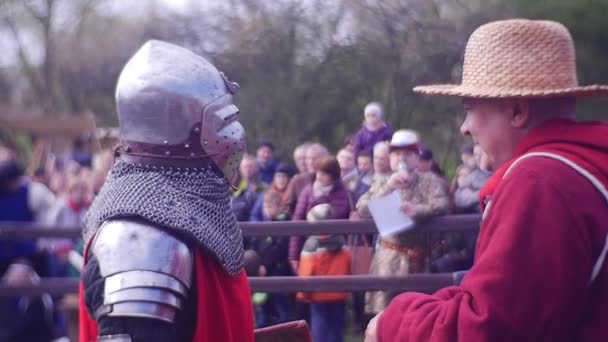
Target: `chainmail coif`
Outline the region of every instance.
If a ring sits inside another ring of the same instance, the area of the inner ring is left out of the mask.
[[[187,172],[183,171],[162,171],[143,166],[138,166],[118,160],[89,210],[85,220],[84,239],[87,244],[104,221],[120,218],[138,217],[195,241],[202,248],[212,254],[226,271],[233,276],[241,272],[243,265],[243,245],[241,231],[230,206],[230,194],[227,182],[213,170],[207,169]]]

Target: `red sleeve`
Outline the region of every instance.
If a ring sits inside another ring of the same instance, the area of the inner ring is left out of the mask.
[[[556,184],[564,185],[557,180],[566,172],[553,163],[549,177],[545,169],[537,172],[525,165],[534,163],[521,163],[502,183],[494,196],[491,209],[482,226],[475,263],[460,287],[453,287],[442,290],[433,295],[406,293],[395,298],[378,322],[378,342],[404,341],[571,341],[583,314],[582,309],[593,261],[589,239],[580,228],[583,219],[574,215],[572,207],[577,205]],[[569,177],[568,182],[573,183],[585,181]]]

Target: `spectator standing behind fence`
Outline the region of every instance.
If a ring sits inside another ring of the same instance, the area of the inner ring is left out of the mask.
[[[355,219],[359,218],[371,219],[371,215],[369,212],[367,205],[370,200],[380,197],[380,192],[385,186],[392,173],[389,160],[389,142],[379,142],[374,146],[373,153],[373,164],[374,170],[371,184],[369,190],[360,197],[356,204],[356,212],[352,215]]]
[[[256,160],[252,155],[245,155],[242,160],[239,168],[240,180],[237,187],[232,196],[232,209],[236,217],[237,221],[248,221],[252,210],[259,193],[261,193],[264,189],[263,184],[259,182],[257,177],[258,167]]]
[[[293,155],[294,163],[296,167],[297,174],[304,174],[308,172],[307,170],[306,161],[306,152],[307,150],[312,144],[308,142],[301,144],[296,147],[293,152]]]
[[[47,223],[53,226],[62,228],[77,227],[82,227],[86,212],[90,204],[89,199],[89,189],[84,180],[79,177],[71,177],[68,183],[68,188],[67,193],[60,197],[54,204],[49,213]],[[40,239],[40,246],[49,253],[49,265],[48,271],[50,276],[57,277],[64,277],[68,275],[69,264],[68,263],[68,254],[74,246],[74,241],[70,239]]]
[[[467,174],[461,177],[457,181],[457,188],[454,194],[454,202],[455,210],[460,213],[474,213],[479,212],[479,193],[490,177],[492,173],[481,169],[479,164],[482,153],[479,146],[475,146],[473,153],[473,163],[467,173]]]
[[[288,261],[288,257],[289,237],[283,236],[263,236],[259,237],[254,237],[249,239],[246,248],[256,251],[260,257],[261,263],[265,269],[265,274],[269,276],[290,276],[294,274]],[[256,312],[256,320],[258,328],[287,322],[290,305],[290,295],[277,293],[266,296],[264,301]],[[286,215],[282,213],[281,198],[280,192],[272,191],[267,191],[263,197],[263,216],[265,221],[285,221],[289,219]],[[281,173],[277,172],[275,177]]]
[[[449,200],[448,189],[440,178],[432,172],[418,172],[419,159],[418,150],[419,139],[417,134],[410,130],[400,130],[394,133],[390,145],[391,162],[397,166],[397,171],[390,177],[385,185],[378,192],[379,196],[387,195],[393,191],[399,191],[403,204],[402,210],[416,221],[427,219],[433,216],[445,214],[449,207]],[[380,238],[377,247],[372,263],[370,273],[374,275],[389,276],[423,272],[427,270],[428,249],[424,236],[418,231],[408,231],[384,238]],[[372,314],[380,312],[388,305],[395,293],[375,291],[366,293],[366,312]]]
[[[266,269],[258,252],[252,249],[244,250],[244,265],[245,271],[248,277],[263,277],[267,275]],[[252,299],[255,322],[255,328],[260,328],[266,326],[265,321],[264,306],[267,304],[269,297],[268,293],[262,292],[256,292],[252,294]]]
[[[373,150],[371,151],[365,151],[360,153],[357,157],[357,168],[359,172],[361,182],[366,185],[370,187],[373,176]]]
[[[362,151],[357,158],[357,167],[359,174],[357,181],[351,193],[352,200],[351,205],[352,208],[355,208],[355,206],[360,197],[368,191],[371,185],[373,177],[373,169],[372,152],[368,151]]]
[[[336,158],[339,164],[341,173],[341,179],[343,183],[348,191],[353,192],[355,189],[359,181],[359,173],[357,167],[354,152],[348,149],[344,148],[339,150],[336,156]]]
[[[259,171],[258,172],[258,178],[260,182],[267,186],[272,183],[274,174],[276,170],[278,162],[275,158],[274,153],[275,148],[273,142],[266,140],[264,140],[259,143],[256,153],[256,157]]]
[[[46,294],[35,296],[18,295],[9,297],[0,297],[0,341],[5,342],[44,342],[51,341],[56,338],[53,325],[53,302],[51,296]],[[18,262],[10,265],[4,275],[0,277],[0,283],[5,286],[34,286],[38,284],[40,279],[32,267],[26,262]]]
[[[264,198],[268,196],[271,193],[276,193],[282,201],[282,200],[286,193],[289,182],[294,174],[293,168],[289,164],[280,163],[277,167],[272,182],[266,190],[261,194],[259,194],[254,205],[250,216],[249,221],[254,222],[267,221],[270,219],[264,215],[263,208]],[[288,217],[286,208],[284,208],[282,202],[280,205],[280,213],[284,214],[285,217]]]
[[[321,235],[308,237],[301,252],[299,268],[299,276],[328,276],[347,275],[351,273],[351,252],[345,247],[344,235]],[[297,300],[311,302],[311,318],[313,341],[318,342],[340,342],[344,341],[345,315],[345,302],[348,297],[348,293],[338,292],[319,292],[307,293],[301,292],[297,294]],[[310,222],[329,219],[333,217],[331,204],[324,203],[313,206],[308,212],[306,219]]]
[[[353,146],[355,155],[358,156],[363,150],[371,151],[377,142],[390,140],[392,132],[391,128],[384,119],[383,109],[380,103],[372,102],[367,104],[364,110],[364,118],[363,127],[357,132],[353,138]]]
[[[347,219],[351,210],[348,192],[340,179],[340,168],[336,158],[327,156],[317,161],[315,181],[305,187],[298,199],[297,207],[294,213],[293,220],[304,220],[309,210],[316,205],[324,203],[328,203],[332,208],[332,219]],[[297,272],[300,253],[305,239],[299,235],[290,237],[289,258],[295,271]]]
[[[329,154],[326,147],[317,143],[313,143],[306,149],[305,158],[306,172],[298,174],[292,178],[289,184],[287,192],[284,199],[284,205],[289,215],[293,214],[297,204],[299,196],[306,186],[312,183],[317,169],[317,162],[322,158]]]
[[[55,196],[44,185],[27,180],[23,175],[23,170],[17,161],[13,151],[0,146],[0,221],[25,222],[44,222],[49,211],[55,200]],[[36,240],[22,240],[18,241],[0,241],[0,275],[4,273],[8,266],[18,258],[24,258],[33,263],[38,272],[44,273],[46,266],[39,253],[36,252]]]
[[[459,182],[462,182],[467,175],[475,169],[476,165],[474,157],[474,144],[470,143],[467,143],[461,146],[460,151],[461,164],[456,168],[455,174],[451,182],[450,187],[450,194],[453,196],[459,185]]]
[[[434,158],[434,153],[428,146],[420,145],[419,150],[420,164],[418,170],[424,172],[432,172],[442,178],[444,177],[443,171],[441,169],[439,165]]]
[[[373,153],[373,169],[372,180],[368,190],[359,198],[353,211],[350,218],[357,221],[359,218],[372,219],[367,206],[370,200],[380,197],[380,191],[382,190],[392,173],[389,160],[389,146],[388,142],[379,142],[374,146]],[[355,292],[353,295],[353,317],[356,331],[364,331],[367,321],[367,317],[365,317],[365,292]],[[363,246],[367,243],[371,247],[374,235],[366,234],[364,235],[352,235],[352,244],[355,246]],[[365,262],[363,259],[358,262]],[[364,153],[359,155],[360,158]]]

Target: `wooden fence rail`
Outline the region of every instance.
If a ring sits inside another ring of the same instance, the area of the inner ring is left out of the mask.
[[[291,293],[300,291],[309,292],[326,291],[330,292],[339,291],[347,292],[377,290],[414,291],[430,293],[447,286],[454,284],[454,275],[450,273],[441,274],[415,274],[403,276],[382,277],[367,275],[300,277],[250,277],[250,285],[253,292],[272,292]],[[376,228],[371,220],[352,221],[346,220],[328,220],[323,222],[309,223],[304,221],[240,223],[244,236],[285,236],[327,234],[359,234],[376,233]],[[81,229],[77,227],[44,226],[39,224],[8,222],[0,222],[0,240],[16,240],[42,238],[81,238]],[[71,278],[42,278],[38,284],[25,286],[12,286],[0,285],[0,297],[15,295],[34,295],[45,293],[56,295],[78,292],[78,280]],[[465,232],[479,229],[480,215],[453,215],[435,218],[427,222],[419,224],[415,229],[421,232]]]
[[[347,220],[327,220],[319,222],[311,223],[305,221],[265,222],[240,222],[244,236],[285,236],[327,234],[361,234],[378,232],[372,220],[351,221]],[[10,240],[31,239],[43,237],[50,238],[80,238],[83,230],[78,227],[49,226],[31,223],[13,222],[0,222],[0,240]],[[470,231],[479,228],[480,216],[476,214],[469,214],[465,215],[454,215],[438,217],[418,225],[415,230],[427,232]]]

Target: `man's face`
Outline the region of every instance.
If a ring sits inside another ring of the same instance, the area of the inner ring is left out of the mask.
[[[391,169],[391,165],[389,159],[389,154],[388,152],[385,152],[381,153],[376,153],[373,158],[374,172],[381,173],[386,173],[390,171]]]
[[[418,169],[420,160],[418,155],[416,152],[405,149],[398,149],[390,152],[390,166],[393,171],[399,171],[399,163],[406,163],[408,170]]]
[[[299,148],[294,151],[294,161],[298,170],[298,172],[303,173],[307,172],[306,159],[306,149],[304,148]]]
[[[354,153],[350,151],[346,150],[341,150],[336,157],[338,162],[340,166],[340,169],[347,172],[354,169],[356,165],[355,166],[355,162]]]
[[[373,165],[372,166],[372,161],[370,157],[366,155],[360,155],[357,159],[357,167],[360,173],[365,174],[372,171]]]
[[[240,165],[240,170],[241,176],[245,179],[252,179],[256,176],[258,169],[257,171],[257,166],[256,161],[250,158],[246,158],[244,159],[243,159]]]
[[[257,159],[262,165],[266,165],[272,160],[273,156],[273,152],[271,148],[267,146],[262,146],[257,149]]]
[[[513,144],[513,138],[511,134],[512,128],[510,122],[512,108],[508,100],[494,99],[477,99],[465,98],[463,101],[466,117],[461,127],[461,133],[465,135],[469,135],[473,138],[473,142],[480,147],[483,153],[480,153],[479,162],[480,169],[488,170],[494,170],[510,159],[510,148]]]
[[[306,151],[306,167],[309,173],[315,173],[316,171],[316,163],[321,157],[325,156],[325,155],[322,150],[322,149],[313,146]]]

